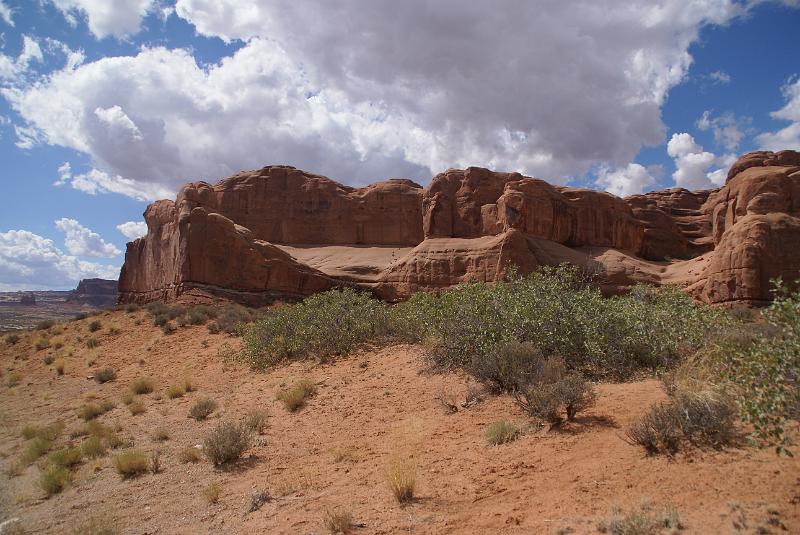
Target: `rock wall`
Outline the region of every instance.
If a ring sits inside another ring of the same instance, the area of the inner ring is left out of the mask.
[[[800,152],[747,153],[734,164],[726,184],[718,190],[693,192],[675,188],[624,198],[592,190],[554,186],[536,179],[474,167],[463,170],[451,169],[434,177],[426,189],[406,179],[393,179],[356,189],[288,166],[273,166],[228,177],[213,185],[202,182],[184,185],[175,201],[157,201],[146,209],[147,235],[129,244],[120,280],[121,302],[173,299],[195,288],[248,302],[261,303],[277,298],[298,298],[344,284],[360,286],[387,300],[404,299],[415,291],[440,289],[466,281],[497,281],[513,263],[522,272],[567,261],[597,272],[604,291],[615,294],[638,282],[683,284],[692,294],[709,303],[764,303],[770,299],[769,279],[779,275],[790,281],[800,276]]]

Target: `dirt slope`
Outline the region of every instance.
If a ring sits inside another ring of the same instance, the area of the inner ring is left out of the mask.
[[[672,460],[648,456],[623,440],[625,427],[650,404],[664,397],[656,381],[600,385],[598,405],[577,423],[558,433],[534,429],[515,442],[497,447],[485,446],[484,429],[499,418],[526,421],[509,397],[488,397],[478,404],[449,415],[436,397],[443,393],[463,398],[470,378],[455,374],[426,373],[422,350],[413,346],[398,346],[361,352],[331,364],[294,363],[263,375],[239,366],[224,366],[218,354],[225,344],[238,347],[239,339],[209,334],[205,327],[189,327],[165,337],[143,313],[112,312],[98,318],[105,328],[89,336],[86,320],[68,323],[65,332],[53,338],[62,340],[67,372],[59,378],[42,360],[47,351],[33,350],[34,335],[28,334],[14,347],[0,342],[0,362],[3,372],[0,394],[0,522],[17,516],[29,533],[66,533],[88,517],[106,515],[126,534],[181,533],[326,533],[323,521],[327,509],[338,508],[350,511],[361,526],[354,533],[597,533],[596,525],[614,506],[631,507],[647,502],[676,506],[689,533],[800,533],[800,461],[744,447],[721,452],[698,452]],[[108,456],[82,462],[69,489],[46,500],[36,484],[39,472],[35,464],[14,478],[6,474],[25,444],[18,432],[25,423],[64,421],[67,429],[58,444],[69,442],[69,433],[82,425],[75,412],[88,393],[117,402],[117,407],[99,418],[106,425],[119,424],[122,434],[147,451],[161,449],[163,472],[121,481]],[[214,469],[209,463],[181,464],[176,455],[181,448],[201,444],[207,432],[223,419],[240,419],[255,408],[269,411],[269,426],[241,463],[226,469]],[[391,458],[413,455],[418,471],[418,500],[401,508],[385,486],[385,470]],[[298,413],[288,413],[275,398],[276,392],[303,377],[318,384],[318,394]],[[134,378],[149,375],[156,379],[156,392],[142,397],[148,411],[133,417],[120,399]],[[190,405],[203,396],[215,397],[221,408],[205,423],[186,418]],[[162,392],[188,373],[199,390],[170,401]],[[253,490],[267,488],[273,498],[256,512],[245,514]],[[101,385],[89,378],[93,369],[105,366],[117,368],[117,380]],[[201,490],[215,481],[223,487],[219,504],[207,505]],[[167,427],[172,437],[164,443],[151,438],[157,427]],[[20,384],[10,389],[5,383],[13,370],[23,375]],[[87,350],[84,341],[92,335],[101,341],[97,349]],[[121,333],[108,334],[113,324]]]

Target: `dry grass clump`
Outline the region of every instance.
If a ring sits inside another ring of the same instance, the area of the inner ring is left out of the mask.
[[[179,461],[185,464],[188,463],[195,463],[199,462],[202,458],[201,452],[198,448],[192,447],[186,447],[180,450],[179,449],[177,456]]]
[[[12,334],[7,334],[4,339],[7,345],[15,345],[20,339],[19,335],[18,335],[14,333],[10,333]]]
[[[51,365],[54,360],[54,355],[52,354],[48,354],[44,356],[42,360],[45,365]]]
[[[63,358],[59,358],[55,360],[53,364],[56,374],[60,376],[64,375],[65,367],[65,361]]]
[[[41,337],[35,341],[34,346],[37,351],[40,351],[46,349],[50,347],[50,342],[47,338]]]
[[[413,500],[416,487],[416,465],[412,459],[395,458],[390,463],[387,472],[387,482],[390,490],[398,502],[402,503],[406,503]]]
[[[251,432],[258,435],[262,434],[267,426],[268,415],[266,411],[260,410],[254,410],[247,415],[244,420],[243,425],[247,427]]]
[[[43,426],[36,424],[28,424],[23,427],[21,431],[21,436],[27,440],[29,440],[37,437],[52,441],[59,437],[63,431],[65,425],[61,422],[56,422],[51,424]]]
[[[305,406],[307,399],[316,393],[316,387],[313,382],[307,379],[301,379],[290,388],[282,391],[277,394],[276,399],[282,401],[289,412],[294,412]]]
[[[89,322],[87,326],[88,331],[92,333],[96,332],[102,328],[102,323],[98,320],[94,320],[90,322]]]
[[[165,395],[170,399],[181,398],[186,392],[184,385],[172,385],[165,391]]]
[[[88,436],[82,446],[83,451],[85,456],[93,458],[101,456],[105,454],[107,448],[119,448],[123,443],[123,439],[109,427],[105,426],[98,421],[93,420],[86,423],[75,435],[80,436]]]
[[[675,454],[685,442],[698,446],[708,446],[719,448],[729,444],[735,437],[736,408],[732,401],[724,395],[710,391],[676,392],[669,402],[654,405],[638,420],[627,429],[626,434],[629,442],[643,447],[650,454],[664,453],[670,455]]]
[[[580,373],[568,371],[565,360],[560,357],[550,357],[536,362],[514,393],[517,404],[532,417],[548,421],[554,425],[559,425],[563,420],[562,414],[566,413],[566,419],[572,421],[578,413],[592,406],[596,400],[596,394],[591,384],[586,381]]]
[[[66,468],[70,468],[81,462],[83,455],[81,448],[76,446],[71,447],[66,447],[51,453],[48,457],[48,463],[57,466]]]
[[[44,320],[36,324],[35,330],[45,330],[49,329],[55,325],[55,321],[53,320]]]
[[[89,436],[83,443],[81,447],[84,455],[89,458],[96,458],[105,455],[106,451],[106,445],[105,445],[102,437],[98,436]]]
[[[148,377],[140,377],[133,380],[130,385],[130,391],[134,394],[139,395],[152,393],[154,389],[154,382],[152,378]]]
[[[619,508],[615,508],[609,518],[598,523],[597,528],[599,532],[614,535],[657,535],[663,533],[676,534],[684,529],[680,516],[676,509],[671,507],[657,509],[649,505],[644,505],[626,512]]]
[[[331,534],[338,534],[347,535],[352,534],[356,526],[351,512],[343,509],[336,508],[334,509],[326,509],[324,517],[324,524]]]
[[[99,403],[92,403],[92,402],[83,404],[78,410],[78,416],[84,420],[88,421],[98,417],[114,408],[113,402],[107,400]]]
[[[216,482],[214,482],[203,488],[202,494],[204,498],[208,504],[214,504],[218,503],[221,494],[222,488],[220,484]]]
[[[500,420],[491,424],[485,431],[485,438],[488,445],[493,446],[511,442],[517,439],[521,433],[520,427],[512,422],[504,420]]]
[[[50,450],[52,446],[52,441],[42,437],[37,436],[27,442],[20,456],[20,462],[26,465],[28,465],[36,461]]]
[[[198,421],[204,420],[213,413],[217,406],[216,401],[211,398],[204,398],[195,402],[188,412],[188,416]]]
[[[160,450],[153,450],[150,455],[150,470],[152,474],[156,474],[160,473],[161,469],[161,454]]]
[[[6,379],[6,383],[9,388],[12,388],[18,385],[21,381],[22,377],[20,373],[15,371],[8,374]]]
[[[103,518],[93,517],[85,522],[74,527],[70,533],[72,535],[118,535],[119,532],[114,524]]]
[[[94,374],[94,378],[96,382],[101,384],[112,381],[116,378],[117,374],[115,370],[111,367],[108,367],[97,370]]]
[[[89,349],[93,349],[99,346],[101,344],[100,343],[97,339],[93,338],[89,338],[86,342],[86,347]]]
[[[154,432],[152,437],[154,441],[163,442],[169,440],[171,436],[169,430],[165,427],[158,427]]]
[[[125,479],[135,477],[148,471],[150,464],[147,455],[141,449],[127,449],[115,455],[112,461],[115,468],[120,475]]]
[[[135,416],[142,414],[146,412],[146,408],[144,404],[141,400],[137,399],[131,402],[128,406],[130,413]]]
[[[67,486],[71,480],[71,473],[67,468],[53,464],[46,467],[42,472],[39,479],[39,487],[45,492],[48,497],[61,492]]]
[[[245,451],[249,448],[251,436],[248,428],[244,425],[231,422],[224,422],[213,429],[204,442],[204,450],[206,455],[213,464],[217,466],[233,461],[238,460]]]

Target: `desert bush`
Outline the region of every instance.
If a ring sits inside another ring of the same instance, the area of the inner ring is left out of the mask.
[[[168,387],[165,393],[169,399],[173,399],[182,397],[186,392],[184,385],[173,385]]]
[[[65,425],[61,422],[56,422],[54,423],[43,426],[36,424],[28,424],[23,427],[21,431],[21,436],[27,440],[35,438],[40,438],[51,441],[55,440],[62,434]]]
[[[129,388],[132,393],[137,395],[146,394],[153,392],[154,388],[154,383],[152,378],[148,377],[139,377],[132,381]]]
[[[82,405],[78,410],[78,416],[86,421],[91,420],[107,412],[113,408],[114,405],[93,403],[91,402]]]
[[[139,304],[131,303],[125,306],[125,311],[128,313],[134,313],[140,310]]]
[[[84,312],[79,312],[74,315],[72,321],[78,321],[86,319],[88,316],[88,314]]]
[[[20,462],[26,465],[33,463],[47,453],[52,448],[52,441],[42,437],[37,436],[27,442],[20,456]]]
[[[578,371],[569,372],[563,359],[559,357],[550,357],[539,361],[530,370],[525,380],[514,393],[515,401],[530,416],[544,420],[556,425],[562,422],[564,412],[568,420],[573,420],[577,413],[593,405],[596,398],[593,388]]]
[[[353,516],[349,511],[341,509],[326,509],[324,519],[325,528],[332,534],[337,534],[348,535],[352,533],[356,527]]]
[[[202,492],[203,496],[207,503],[212,504],[218,503],[221,494],[222,488],[220,484],[216,482],[214,482],[204,487]]]
[[[52,354],[48,354],[44,356],[42,360],[45,365],[50,365],[54,361],[54,357]]]
[[[153,440],[160,442],[166,441],[170,439],[170,432],[168,428],[164,427],[160,427],[155,429],[152,436]]]
[[[162,325],[161,326],[161,330],[164,335],[171,335],[175,332],[176,328],[175,327],[172,323],[168,322],[167,322]]]
[[[19,335],[18,335],[14,333],[10,333],[12,334],[7,334],[4,338],[6,344],[11,345],[15,345],[20,339]]]
[[[193,447],[185,447],[178,451],[177,455],[180,462],[185,463],[194,463],[199,462],[202,458],[201,452],[197,448]]]
[[[153,450],[150,455],[150,462],[149,467],[152,474],[156,474],[160,473],[161,469],[161,452],[158,450]]]
[[[21,381],[22,377],[20,373],[15,371],[8,374],[6,379],[6,383],[9,388],[12,388],[18,385]]]
[[[241,328],[246,324],[254,320],[256,315],[254,311],[240,305],[233,304],[226,307],[218,312],[216,320],[208,324],[208,329],[210,333],[214,334],[222,332],[232,335],[239,334]]]
[[[731,400],[725,395],[713,391],[683,392],[678,391],[668,402],[654,405],[639,419],[629,426],[625,434],[629,442],[643,447],[650,454],[662,453],[673,454],[679,450],[683,441],[699,446],[721,447],[730,443],[735,436],[735,423],[736,409]]]
[[[35,341],[34,346],[37,351],[40,351],[46,349],[50,347],[50,342],[47,338],[41,337]]]
[[[675,533],[684,529],[679,514],[676,509],[669,507],[659,509],[649,505],[644,505],[626,512],[619,508],[615,508],[609,518],[598,523],[597,528],[599,532],[614,535],[657,535],[664,532]]]
[[[107,367],[95,371],[94,376],[95,381],[102,384],[108,382],[113,381],[117,376],[116,372],[113,368]]]
[[[127,449],[115,455],[112,460],[112,463],[118,473],[125,479],[135,477],[148,471],[149,466],[148,457],[142,450],[136,449]]]
[[[253,410],[245,418],[243,424],[253,433],[258,435],[262,434],[267,426],[268,416],[265,410]]]
[[[162,327],[167,324],[169,320],[168,319],[166,315],[156,315],[153,320],[154,327],[155,326]]]
[[[57,323],[53,320],[44,320],[36,324],[36,330],[45,330],[49,329],[55,325]]]
[[[105,445],[102,437],[94,435],[87,438],[83,443],[81,447],[84,456],[91,458],[96,458],[105,455],[106,451],[106,445]]]
[[[85,522],[75,526],[71,532],[71,535],[118,535],[119,533],[118,529],[112,523],[106,519],[98,517],[93,517]]]
[[[223,422],[210,432],[204,442],[204,451],[206,455],[213,464],[217,466],[233,461],[238,460],[245,451],[249,448],[251,435],[249,430],[243,425],[231,422]]]
[[[202,398],[204,399],[197,400],[189,410],[188,416],[198,421],[204,420],[217,408],[217,404],[212,398]]]
[[[285,360],[312,357],[323,359],[348,353],[360,344],[375,338],[385,331],[386,306],[368,295],[347,288],[342,290],[334,290],[314,295],[297,304],[283,306],[271,312],[244,331],[244,349],[240,356],[254,368],[263,369]]]
[[[94,338],[88,338],[86,342],[86,347],[89,349],[93,349],[99,346],[100,344],[99,340],[98,340]]]
[[[169,307],[165,303],[161,302],[153,302],[146,304],[145,308],[147,312],[154,316],[161,315],[165,315]]]
[[[59,358],[54,361],[53,366],[54,364],[54,369],[59,376],[64,375],[65,367],[65,361],[63,358]]]
[[[71,479],[70,471],[66,467],[50,464],[42,472],[40,476],[39,483],[40,488],[45,492],[48,497],[61,492],[69,483]]]
[[[87,330],[92,333],[97,331],[101,329],[103,327],[102,326],[101,322],[97,320],[92,320],[94,321],[89,322],[87,326]]]
[[[81,448],[72,446],[74,447],[66,447],[51,453],[48,457],[48,462],[53,465],[68,468],[69,468],[81,462],[83,456]]]
[[[416,466],[412,459],[406,459],[396,458],[391,460],[387,472],[387,482],[390,490],[398,502],[403,503],[409,502],[413,499],[416,488]]]
[[[511,341],[497,345],[497,349],[481,358],[475,359],[470,365],[470,370],[477,379],[485,383],[495,392],[513,392],[528,382],[543,358],[534,344]]]
[[[316,387],[313,382],[307,379],[301,379],[291,387],[280,392],[276,395],[276,399],[282,401],[288,411],[292,412],[296,411],[305,406],[306,400],[316,393]]]
[[[516,440],[521,432],[520,427],[513,423],[505,420],[500,420],[493,423],[486,429],[485,438],[488,445],[493,446],[507,443]]]
[[[129,412],[134,416],[142,414],[146,412],[146,408],[144,404],[141,400],[137,399],[131,402],[128,406]]]
[[[218,314],[214,308],[204,305],[201,305],[190,308],[187,312],[187,320],[190,325],[201,325],[206,323],[210,319],[216,318]]]

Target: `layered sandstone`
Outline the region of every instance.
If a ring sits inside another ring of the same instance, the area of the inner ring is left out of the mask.
[[[480,168],[451,169],[434,177],[426,189],[405,179],[392,179],[359,189],[345,186],[325,177],[280,165],[232,176],[212,185],[202,182],[184,185],[175,201],[157,201],[144,212],[149,234],[129,244],[120,280],[121,302],[171,299],[197,289],[252,303],[298,298],[344,284],[360,286],[387,300],[405,299],[415,291],[437,290],[468,281],[498,281],[513,266],[524,274],[540,266],[571,262],[595,273],[606,294],[623,291],[636,282],[681,284],[696,297],[710,303],[764,303],[770,299],[770,279],[780,276],[789,281],[800,276],[800,152],[748,153],[733,165],[726,185],[717,190],[693,192],[676,188],[624,198],[588,189],[560,187],[514,173],[499,173]]]

